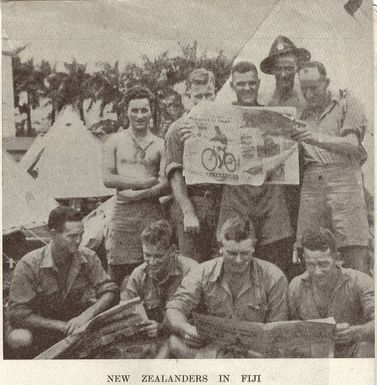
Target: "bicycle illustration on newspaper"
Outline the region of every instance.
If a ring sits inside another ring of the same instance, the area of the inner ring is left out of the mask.
[[[227,151],[227,137],[221,133],[219,126],[215,126],[216,135],[209,140],[214,142],[213,146],[205,148],[202,153],[201,158],[202,164],[205,169],[210,172],[213,172],[216,168],[220,169],[224,166],[230,172],[234,172],[236,169],[236,158],[231,152]]]

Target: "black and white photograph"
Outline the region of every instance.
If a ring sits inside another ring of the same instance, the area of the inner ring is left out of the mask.
[[[141,0],[51,1],[2,1],[2,292],[3,360],[111,360],[194,359],[203,366],[212,359],[234,359],[249,365],[271,359],[289,359],[292,367],[302,359],[324,362],[375,357],[374,286],[374,74],[373,24],[377,21],[377,8],[368,0]],[[243,374],[236,382],[262,382],[260,373],[248,378]],[[188,382],[207,382],[197,378]]]

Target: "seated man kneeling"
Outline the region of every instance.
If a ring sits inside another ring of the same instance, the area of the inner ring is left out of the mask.
[[[176,250],[176,246],[172,242],[173,233],[170,224],[165,220],[159,220],[148,225],[142,232],[141,237],[144,259],[144,263],[133,271],[128,280],[125,293],[122,293],[122,299],[131,299],[136,297],[140,297],[143,303],[150,322],[142,326],[139,331],[145,333],[150,337],[156,337],[161,326],[165,315],[165,307],[166,303],[176,291],[185,275],[198,264],[195,260],[179,255]]]
[[[292,319],[306,320],[333,317],[337,323],[335,335],[335,348],[334,353],[335,357],[358,357],[362,358],[374,357],[374,286],[372,278],[366,274],[356,270],[343,268],[338,265],[335,236],[328,229],[320,228],[318,229],[307,229],[303,234],[301,242],[306,269],[305,273],[294,278],[290,283],[288,293],[290,314]]]
[[[15,352],[16,358],[27,358],[37,355],[68,335],[74,334],[95,316],[116,304],[119,300],[119,290],[116,284],[112,282],[102,267],[100,260],[94,252],[86,248],[79,248],[83,232],[82,214],[68,207],[60,206],[51,211],[48,221],[48,226],[52,240],[48,245],[27,254],[17,264],[10,289],[7,317],[7,343]],[[91,296],[94,290],[97,300],[94,305]]]
[[[221,257],[202,263],[188,273],[175,294],[167,304],[166,317],[166,323],[174,335],[170,339],[170,353],[177,358],[194,358],[203,353],[206,349],[198,349],[206,343],[200,337],[195,327],[189,323],[189,318],[192,311],[196,311],[233,320],[256,322],[270,322],[287,320],[288,311],[287,300],[287,280],[283,273],[272,263],[258,259],[253,256],[256,241],[254,229],[250,221],[237,218],[227,219],[222,227],[219,236]]]

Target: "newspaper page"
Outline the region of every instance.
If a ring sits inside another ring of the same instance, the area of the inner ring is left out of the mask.
[[[2,227],[0,383],[13,385],[76,384],[209,384],[316,385],[375,384],[374,155],[376,48],[374,42],[377,13],[375,2],[368,0],[141,0],[1,1],[2,59],[1,63],[2,193]]]
[[[185,145],[184,164],[184,174],[187,184],[209,183],[239,185],[247,184],[254,185],[262,185],[263,183],[288,184],[294,185],[299,183],[298,159],[298,145],[289,138],[297,132],[294,120],[296,112],[294,108],[283,108],[239,107],[223,105],[202,104],[191,110],[189,119],[193,120],[197,128],[195,133]]]

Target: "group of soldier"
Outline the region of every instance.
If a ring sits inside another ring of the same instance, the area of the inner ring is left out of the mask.
[[[302,186],[264,184],[260,186],[204,184],[186,185],[183,158],[185,143],[193,133],[192,121],[188,117],[190,108],[204,100],[215,101],[215,78],[211,72],[202,68],[194,70],[187,79],[185,96],[187,111],[169,127],[165,139],[155,136],[150,130],[154,96],[146,87],[136,86],[127,91],[123,102],[131,125],[128,129],[112,135],[105,144],[103,158],[103,177],[105,186],[117,189],[111,224],[111,235],[107,274],[93,250],[80,246],[83,229],[80,214],[67,207],[58,207],[51,212],[48,223],[52,240],[49,245],[26,255],[17,265],[11,287],[7,315],[7,343],[16,352],[36,351],[68,335],[76,333],[93,317],[124,299],[141,297],[150,322],[140,325],[139,332],[151,338],[163,333],[169,336],[167,357],[199,358],[206,348],[206,340],[191,322],[192,311],[240,321],[263,322],[318,319],[332,317],[336,320],[335,357],[366,357],[374,354],[374,288],[368,250],[370,239],[361,168],[366,159],[362,143],[366,128],[366,120],[361,103],[346,91],[332,92],[324,63],[312,61],[310,51],[298,47],[286,37],[279,36],[260,65],[261,71],[276,78],[276,88],[267,105],[295,107],[300,125],[291,139],[299,144],[301,153],[300,170]],[[232,66],[230,85],[235,94],[237,106],[258,107],[259,74],[255,64],[242,60]],[[298,273],[292,262],[292,255],[299,256],[305,267]],[[95,302],[85,294],[90,287],[97,296]],[[170,194],[173,201],[167,206],[161,198]],[[299,353],[303,356],[315,356],[313,350]],[[294,88],[297,75],[301,90]]]

